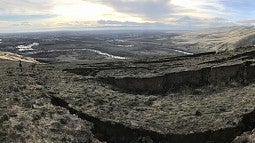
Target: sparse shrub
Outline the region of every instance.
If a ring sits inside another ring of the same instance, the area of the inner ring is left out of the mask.
[[[35,121],[42,119],[41,118],[41,113],[39,112],[35,112],[36,113],[33,113],[32,117],[34,122]]]
[[[97,99],[97,101],[96,99],[94,104],[95,106],[102,105],[106,102],[105,101],[101,99]]]
[[[24,127],[25,128],[23,124],[24,123],[20,123],[20,124],[14,126],[14,128],[18,131],[23,131]]]
[[[45,73],[39,75],[37,80],[37,84],[42,85],[46,85],[48,82],[49,78],[47,74]]]
[[[20,92],[22,90],[20,88],[17,84],[13,83],[15,84],[11,84],[9,87],[9,91],[12,92],[12,91],[16,92]]]
[[[7,76],[14,76],[14,72],[13,68],[7,68],[6,73]]]
[[[9,120],[9,116],[6,114],[5,114],[1,117],[0,118],[0,122],[2,125],[2,122],[7,121]]]
[[[32,109],[33,107],[33,103],[29,101],[27,101],[23,103],[23,106],[26,108]]]

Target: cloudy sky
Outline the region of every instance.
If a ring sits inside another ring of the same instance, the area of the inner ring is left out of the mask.
[[[107,29],[120,29],[124,28],[145,29],[169,29],[173,30],[190,29],[199,29],[203,28],[216,27],[240,25],[255,25],[255,5],[254,0],[0,0],[0,33],[5,32],[43,31],[58,30],[66,30]]]

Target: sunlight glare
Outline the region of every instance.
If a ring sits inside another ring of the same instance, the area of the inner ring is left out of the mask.
[[[103,5],[97,4],[92,3],[83,1],[78,1],[80,2],[67,3],[58,7],[55,9],[55,13],[65,18],[66,19],[70,20],[74,19],[79,20],[89,20],[91,21],[96,20],[106,14],[111,12],[112,11],[111,8],[108,7]]]

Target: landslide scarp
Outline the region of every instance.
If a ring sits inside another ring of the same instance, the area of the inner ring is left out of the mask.
[[[230,142],[237,136],[243,132],[254,128],[254,120],[251,119],[254,115],[254,70],[254,55],[253,47],[249,47],[231,52],[203,54],[185,57],[172,58],[162,57],[137,61],[109,62],[80,64],[72,68],[64,69],[70,77],[70,82],[73,75],[81,80],[76,80],[70,88],[75,91],[62,91],[58,97],[64,99],[73,108],[78,112],[100,119],[100,128],[97,128],[101,135],[101,139],[109,142],[128,141],[126,142],[137,141],[146,138],[155,142],[223,142]],[[87,69],[94,74],[86,74]]]
[[[149,143],[153,142],[172,143],[203,143],[210,142],[223,143],[230,142],[245,132],[250,132],[255,128],[254,113],[255,106],[254,62],[254,51],[253,46],[231,52],[202,54],[185,57],[158,57],[154,59],[145,59],[121,61],[111,61],[75,63],[62,63],[39,65],[37,72],[18,73],[17,64],[10,65],[9,73],[2,72],[4,79],[1,79],[1,88],[6,94],[0,96],[4,104],[2,113],[10,111],[6,108],[15,102],[15,113],[22,115],[17,117],[10,115],[1,115],[0,121],[5,123],[5,128],[13,132],[18,129],[18,133],[13,138],[26,141],[38,141],[42,134],[49,141],[81,142],[86,141],[117,143],[121,142],[126,143]],[[6,134],[2,131],[1,137],[10,139],[12,134]],[[35,139],[25,133],[31,132],[33,127],[37,127],[30,135],[35,135]],[[67,137],[62,136],[60,130],[64,131]],[[50,134],[46,135],[43,129],[47,129]],[[41,116],[42,111],[47,115]],[[23,125],[16,124],[18,122]]]
[[[99,81],[106,84],[111,85],[111,88],[122,92],[138,94],[164,94],[172,91],[177,92],[186,88],[194,89],[210,85],[220,85],[218,84],[230,85],[234,82],[240,85],[245,85],[254,81],[254,59],[255,53],[251,46],[250,48],[246,48],[245,52],[238,50],[234,52],[212,53],[181,57],[169,58],[166,57],[153,59],[127,62],[105,63],[79,66],[78,68],[66,69],[64,71],[80,75],[93,77]]]

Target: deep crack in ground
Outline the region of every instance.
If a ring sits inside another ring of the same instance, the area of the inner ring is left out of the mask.
[[[94,127],[92,131],[96,138],[101,141],[105,141],[109,143],[128,143],[132,142],[141,143],[146,143],[152,141],[156,143],[169,143],[167,142],[176,143],[193,143],[191,142],[201,143],[210,142],[210,138],[214,143],[229,143],[237,136],[242,134],[243,132],[250,131],[255,128],[255,110],[243,116],[242,120],[236,128],[227,128],[219,130],[214,131],[210,131],[185,135],[169,134],[163,134],[152,131],[147,130],[140,128],[131,128],[119,123],[108,121],[102,121],[104,120],[89,115],[73,108],[69,106],[69,104],[65,100],[50,94],[51,102],[54,106],[59,106],[64,108],[68,110],[70,114],[74,114],[83,120],[89,121],[89,122],[93,123]]]

